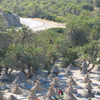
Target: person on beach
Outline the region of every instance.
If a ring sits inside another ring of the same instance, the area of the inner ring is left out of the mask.
[[[63,95],[63,91],[60,89],[59,88],[58,93],[59,95]]]

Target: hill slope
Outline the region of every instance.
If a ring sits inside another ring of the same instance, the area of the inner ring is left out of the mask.
[[[10,0],[1,0],[0,7],[1,9],[5,10],[9,10],[11,12],[17,13],[18,15],[26,17],[37,17],[49,19],[49,20],[62,21],[64,22],[65,21],[67,16],[70,14],[78,15],[85,10],[92,11],[94,10],[95,4],[94,0],[12,0],[14,1]]]

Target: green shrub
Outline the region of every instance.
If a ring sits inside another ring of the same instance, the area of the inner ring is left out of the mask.
[[[95,3],[96,7],[100,7],[100,0],[96,0]]]
[[[89,10],[94,10],[94,6],[90,4],[83,4],[82,7],[82,9]]]

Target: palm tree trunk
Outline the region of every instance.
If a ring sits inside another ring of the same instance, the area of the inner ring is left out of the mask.
[[[5,74],[8,75],[8,73],[9,67],[5,66]]]

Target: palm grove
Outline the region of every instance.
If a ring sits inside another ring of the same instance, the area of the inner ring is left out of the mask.
[[[44,14],[44,12],[46,13],[49,11],[44,11],[46,2],[41,0],[42,10],[43,17],[42,15],[38,16],[41,17],[62,22],[66,22],[66,28],[64,29],[58,28],[56,29],[54,28],[41,32],[41,34],[37,34],[32,31],[29,27],[23,26],[19,29],[13,27],[9,29],[4,25],[3,25],[1,21],[0,28],[0,68],[5,69],[5,74],[10,75],[14,68],[15,69],[21,70],[25,73],[25,69],[28,69],[29,74],[33,74],[35,72],[39,69],[48,70],[48,74],[55,63],[55,62],[62,58],[62,67],[66,67],[68,64],[73,63],[74,65],[77,63],[73,62],[77,59],[80,59],[86,61],[86,60],[93,64],[93,68],[96,63],[96,59],[100,56],[100,20],[99,7],[100,1],[98,0],[94,3],[92,0],[88,0],[88,4],[85,0],[75,0],[75,2],[72,2],[72,5],[68,1],[64,3],[60,11],[61,12],[53,12],[52,8],[53,9],[60,6],[56,1],[54,2],[50,0],[50,4],[48,4],[48,7],[51,3],[55,6],[50,9],[49,6],[47,10],[50,10],[49,16],[47,17],[48,14]],[[28,14],[26,10],[21,6],[24,10],[19,15],[25,16],[28,15],[30,17],[35,17],[30,15],[29,14],[33,13],[31,12]],[[13,7],[9,9],[13,9],[17,14],[18,12],[16,7],[16,12],[14,9],[14,7]],[[77,5],[73,8],[73,3],[77,3]],[[7,2],[6,0],[2,1],[2,0],[0,2],[2,3]],[[97,9],[98,10],[94,10],[94,4]],[[67,6],[66,3],[70,4],[70,6]],[[63,0],[59,3],[61,3],[65,1]],[[30,3],[32,2],[31,1],[26,3]],[[38,0],[34,2],[38,2]],[[30,5],[29,7],[31,7],[31,4]],[[33,8],[36,10],[38,9]],[[2,5],[1,8],[3,8]],[[22,0],[21,1],[23,4]],[[56,15],[53,14],[55,13]]]

